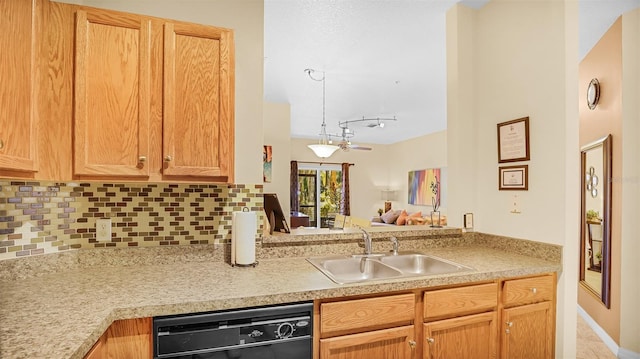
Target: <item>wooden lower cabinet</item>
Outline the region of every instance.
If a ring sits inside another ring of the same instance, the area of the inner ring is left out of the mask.
[[[376,297],[349,299],[345,300],[317,303],[315,321],[317,330],[315,334],[320,339],[315,342],[318,347],[314,349],[314,358],[327,359],[371,359],[375,358],[398,359],[419,359],[417,353],[419,349],[416,340],[416,329],[415,325],[416,311],[416,293],[402,293],[400,294],[387,294]]]
[[[115,321],[100,338],[84,359],[109,359],[114,358],[147,359],[153,357],[152,318],[144,318],[121,320]]]
[[[503,308],[501,312],[501,359],[552,359],[555,355],[555,330],[556,274],[524,278],[510,279],[502,281],[501,301]]]
[[[550,359],[554,357],[554,319],[552,302],[546,301],[539,303],[511,308],[503,310],[503,320],[501,333],[501,337],[502,346],[501,351],[503,359]]]
[[[401,293],[384,293],[374,297],[355,297],[317,301],[314,318],[314,359],[369,359],[386,358],[435,359],[552,359],[555,354],[555,309],[556,275],[553,273],[526,277],[510,278],[486,282],[432,289],[419,288]]]
[[[445,359],[449,358],[464,359],[493,359],[497,358],[497,312],[492,312],[449,319],[424,324],[424,344],[423,358],[434,359]]]
[[[320,359],[371,359],[375,358],[396,359],[416,359],[415,351],[416,344],[414,340],[414,326],[410,325],[401,327],[341,336],[320,340]]]

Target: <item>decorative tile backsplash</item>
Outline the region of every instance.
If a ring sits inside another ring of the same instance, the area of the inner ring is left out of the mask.
[[[147,246],[228,243],[231,238],[232,213],[247,208],[258,213],[258,234],[262,234],[264,217],[262,191],[262,184],[253,185],[136,183],[55,183],[0,180],[0,260],[33,255],[85,248]],[[95,221],[99,218],[110,218],[112,222],[112,236],[110,241],[98,242],[96,238]]]

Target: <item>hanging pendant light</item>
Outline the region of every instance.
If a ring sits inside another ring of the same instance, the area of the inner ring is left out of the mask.
[[[313,144],[307,145],[314,153],[317,157],[322,158],[327,158],[331,156],[340,146],[332,145],[330,141],[326,131],[325,112],[325,75],[323,71],[321,79],[317,79],[312,76],[312,73],[316,70],[310,69],[305,69],[305,71],[313,81],[322,81],[323,89],[323,105],[322,121],[319,141],[317,144]]]

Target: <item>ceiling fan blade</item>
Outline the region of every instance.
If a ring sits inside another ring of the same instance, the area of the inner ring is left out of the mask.
[[[356,145],[353,144],[348,146],[350,149],[361,150],[373,150],[371,149],[373,148],[364,146]]]

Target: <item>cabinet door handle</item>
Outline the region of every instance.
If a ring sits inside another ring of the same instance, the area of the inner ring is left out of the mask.
[[[435,343],[435,339],[430,337],[431,338],[428,338],[426,339],[429,345],[431,345]]]
[[[168,155],[166,157],[165,155],[164,161],[167,162],[171,162],[172,160],[172,156]]]
[[[537,288],[533,287],[531,290],[533,294],[536,294],[537,292]]]
[[[511,327],[513,326],[513,322],[509,321],[504,323],[508,326],[506,327]]]
[[[139,163],[145,163],[147,159],[147,157],[145,156],[139,156]]]
[[[411,348],[411,349],[415,349],[416,345],[416,342],[413,340],[409,340],[409,342],[408,343]]]

